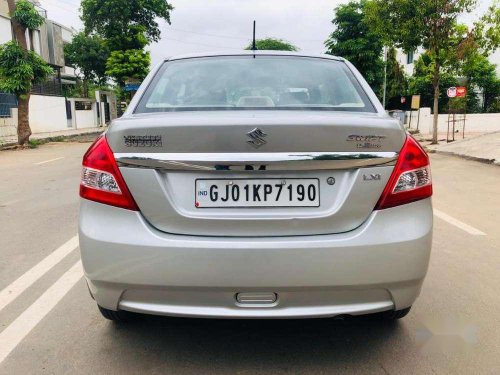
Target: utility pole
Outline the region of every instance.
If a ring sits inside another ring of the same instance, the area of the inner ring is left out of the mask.
[[[384,72],[383,91],[383,103],[384,110],[386,107],[386,100],[387,82],[387,48],[388,47],[384,46]]]
[[[253,24],[253,35],[252,50],[255,51],[257,50],[256,41],[256,22],[254,19]]]

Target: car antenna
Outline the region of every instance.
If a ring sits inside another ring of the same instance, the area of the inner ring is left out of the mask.
[[[256,22],[254,19],[253,24],[253,35],[252,50],[255,51],[257,50],[256,41]],[[256,57],[254,52],[254,58]]]

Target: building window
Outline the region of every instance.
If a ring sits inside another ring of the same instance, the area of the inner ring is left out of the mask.
[[[42,52],[41,47],[41,42],[40,31],[38,30],[34,30],[33,33],[33,38],[34,52],[35,52],[40,55],[41,55]]]
[[[414,52],[412,51],[407,53],[407,64],[413,64],[414,60]]]

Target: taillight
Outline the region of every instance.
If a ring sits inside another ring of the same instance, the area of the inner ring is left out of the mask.
[[[389,208],[427,198],[432,196],[432,183],[429,159],[427,154],[413,137],[408,136],[402,148],[393,172],[375,208],[377,210]]]
[[[105,136],[100,136],[92,145],[83,157],[80,191],[80,197],[101,203],[131,210],[139,210],[118,168],[111,150],[106,140]]]

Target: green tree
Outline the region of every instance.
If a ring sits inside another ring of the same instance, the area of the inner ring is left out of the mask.
[[[103,39],[96,35],[87,35],[83,31],[74,36],[71,43],[65,45],[64,49],[66,64],[76,69],[83,83],[83,96],[88,97],[89,93],[88,88],[90,84],[104,85],[107,79],[106,70],[106,63],[110,54],[107,45]]]
[[[113,77],[121,87],[128,77],[143,78],[149,69],[150,61],[149,53],[144,52],[144,48],[149,44],[159,40],[161,33],[157,19],[163,19],[170,24],[170,14],[173,8],[167,0],[81,0],[81,18],[84,24],[86,34],[96,34],[104,39],[111,53],[106,64],[107,74]]]
[[[479,47],[483,52],[488,51],[492,51],[496,49],[500,46],[500,9],[498,0],[496,0],[488,9],[488,10],[475,25],[473,32],[474,34],[474,40],[476,40]]]
[[[500,95],[498,95],[491,101],[486,110],[489,113],[500,113]],[[500,86],[500,81],[499,84]]]
[[[143,80],[147,76],[151,60],[150,59],[150,54],[140,49],[133,49],[135,50],[117,51],[113,51],[107,61],[107,68],[106,73],[117,81],[120,87],[123,87],[127,78],[134,78],[139,80]]]
[[[11,41],[0,46],[0,91],[3,91],[15,94],[18,101],[18,126],[17,130],[18,138],[18,142],[21,146],[27,143],[32,133],[29,124],[29,106],[30,94],[33,84],[44,81],[53,71],[48,64],[33,52],[28,50],[26,35],[27,31],[31,36],[33,31],[43,24],[44,20],[31,3],[25,0],[21,0],[17,2],[14,0],[8,0],[9,12],[12,18],[12,27],[16,41]]]
[[[498,95],[498,79],[496,75],[496,66],[489,62],[486,51],[479,46],[478,39],[468,37],[470,32],[467,26],[458,24],[455,28],[453,44],[458,46],[457,50],[449,55],[447,64],[441,68],[440,93],[438,103],[439,112],[466,107],[468,113],[487,111]],[[416,61],[414,74],[410,81],[410,93],[422,95],[422,106],[433,106],[433,89],[432,82],[435,61],[432,54],[426,52]],[[447,87],[459,85],[467,86],[468,92],[466,99],[457,99],[449,100],[446,95]],[[480,108],[479,91],[483,92],[483,107]]]
[[[290,43],[281,39],[271,38],[266,38],[262,39],[256,39],[256,46],[257,50],[269,50],[290,51],[298,51],[297,47]],[[252,50],[253,46],[253,43],[251,43],[244,49],[248,50]]]
[[[482,38],[486,36],[468,32],[465,40],[458,37],[457,19],[460,14],[470,11],[475,7],[477,0],[371,0],[367,6],[367,21],[373,31],[379,35],[384,42],[389,45],[393,44],[407,52],[412,51],[421,46],[427,50],[432,60],[433,110],[434,114],[432,143],[437,143],[437,136],[438,114],[442,72],[457,56],[465,42],[475,36]],[[482,20],[481,25],[489,30],[486,21]],[[490,48],[497,42],[494,41]]]
[[[489,17],[483,16],[480,22],[476,24],[475,28],[471,30],[465,25],[457,24],[453,37],[456,40],[452,43],[458,46],[455,53],[451,53],[447,69],[456,77],[460,77],[460,85],[466,85],[468,92],[466,99],[454,99],[449,101],[450,105],[457,107],[466,104],[468,113],[486,111],[490,104],[498,94],[498,79],[496,73],[496,66],[488,61],[488,56],[490,51],[489,48],[495,45],[495,33],[491,31],[492,27],[482,23],[484,19]],[[491,38],[482,37],[477,34],[478,29],[490,34]],[[482,92],[483,100],[483,107],[479,105],[479,92]],[[500,24],[497,24],[497,29],[500,29]]]
[[[388,98],[399,96],[405,96],[407,92],[408,88],[408,78],[401,64],[397,61],[395,48],[389,48],[387,52],[387,64],[386,68],[387,74],[387,81],[386,94]]]
[[[424,53],[414,62],[414,72],[409,81],[408,93],[411,95],[421,95],[421,107],[432,107],[434,103],[433,74],[434,74],[434,61],[432,55],[428,53]],[[440,90],[438,101],[438,111],[445,111],[449,102],[446,92],[448,87],[455,86],[457,85],[457,81],[453,72],[449,70],[441,72],[440,81],[441,81]]]
[[[161,33],[157,19],[163,19],[170,24],[170,14],[173,9],[167,0],[83,0],[81,4],[82,15],[81,18],[85,26],[87,33],[95,32],[110,42],[110,49],[116,50],[140,49],[152,42],[157,42],[160,38]]]
[[[495,100],[500,94],[500,81],[496,73],[496,65],[491,63],[486,56],[476,52],[465,57],[460,67],[459,72],[460,76],[465,77],[468,83],[469,94],[473,94],[477,89],[482,91],[483,101],[482,111],[486,112]]]
[[[379,37],[371,31],[365,19],[365,13],[367,0],[355,1],[351,0],[349,3],[338,6],[335,10],[335,15],[332,21],[335,29],[326,41],[327,53],[345,58],[353,64],[361,73],[377,94],[380,94],[384,70],[382,56],[383,45]]]

